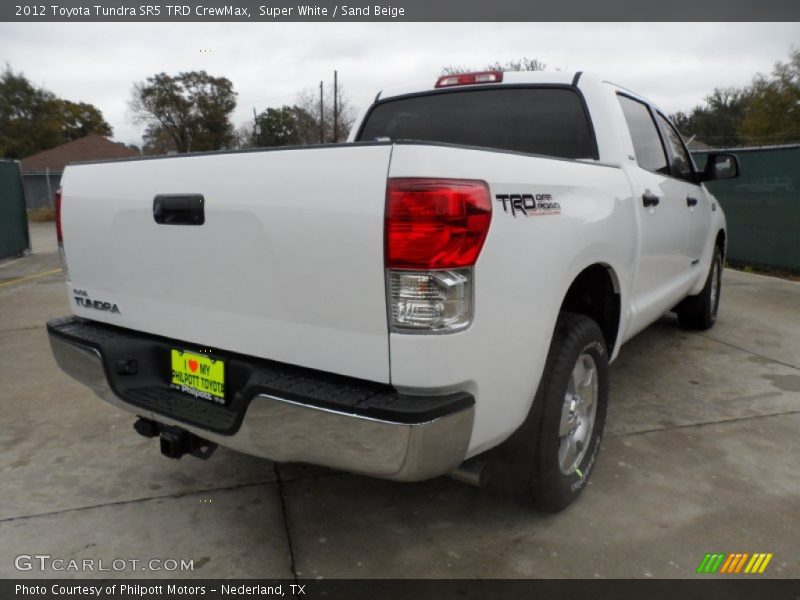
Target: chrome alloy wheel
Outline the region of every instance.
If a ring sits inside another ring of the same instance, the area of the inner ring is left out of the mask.
[[[559,430],[560,444],[558,454],[560,469],[563,474],[569,475],[576,471],[587,451],[594,427],[596,411],[596,400],[598,396],[598,380],[597,369],[593,356],[585,353],[580,355],[569,378],[562,408]]]

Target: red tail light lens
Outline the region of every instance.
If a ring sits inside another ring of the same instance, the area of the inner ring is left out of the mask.
[[[56,191],[55,198],[56,226],[57,240],[60,246],[63,244],[63,238],[61,220],[61,214],[62,192],[61,187]]]
[[[388,187],[385,229],[385,262],[387,268],[428,270],[467,267],[475,264],[489,229],[491,217],[491,204],[488,186],[484,181],[447,179],[390,179]]]

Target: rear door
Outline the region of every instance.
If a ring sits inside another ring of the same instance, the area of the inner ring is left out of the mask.
[[[688,269],[687,244],[688,212],[686,208],[684,183],[671,176],[669,158],[649,105],[627,95],[617,94],[632,139],[637,165],[629,171],[638,205],[641,234],[639,263],[634,276],[633,287],[633,297],[636,308],[634,328],[643,327],[671,306],[672,299],[678,297],[685,286]]]
[[[711,224],[711,208],[709,200],[697,181],[694,165],[679,133],[663,114],[657,112],[657,119],[670,156],[671,166],[671,174],[675,180],[674,184],[678,202],[683,201],[688,216],[686,239],[686,253],[691,262],[691,267],[701,268],[701,259],[709,240],[709,232]]]
[[[381,382],[390,381],[383,256],[383,225],[387,175],[391,153],[391,145],[365,145],[216,154],[69,166],[63,178],[62,222],[73,312],[79,316],[199,345]],[[200,195],[204,201],[203,218],[183,224],[163,212],[183,210]],[[169,199],[156,211],[156,196]]]

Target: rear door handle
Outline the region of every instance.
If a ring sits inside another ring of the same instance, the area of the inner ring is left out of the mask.
[[[153,199],[153,216],[156,223],[167,225],[203,225],[205,221],[204,208],[204,196],[199,194],[173,194],[169,195],[159,194]]]
[[[651,192],[646,192],[642,195],[643,207],[654,207],[658,205],[660,201],[658,196],[657,196]]]
[[[697,206],[698,202],[697,198],[691,197],[690,196],[686,198],[686,203],[688,207],[692,207]]]

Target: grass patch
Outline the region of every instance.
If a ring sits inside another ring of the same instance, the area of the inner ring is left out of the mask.
[[[46,222],[55,220],[55,210],[51,207],[47,206],[45,207],[39,207],[28,210],[28,220],[31,222]]]
[[[800,271],[788,268],[767,266],[766,265],[750,264],[738,261],[726,261],[726,266],[746,273],[751,273],[770,276],[788,280],[800,282]]]

